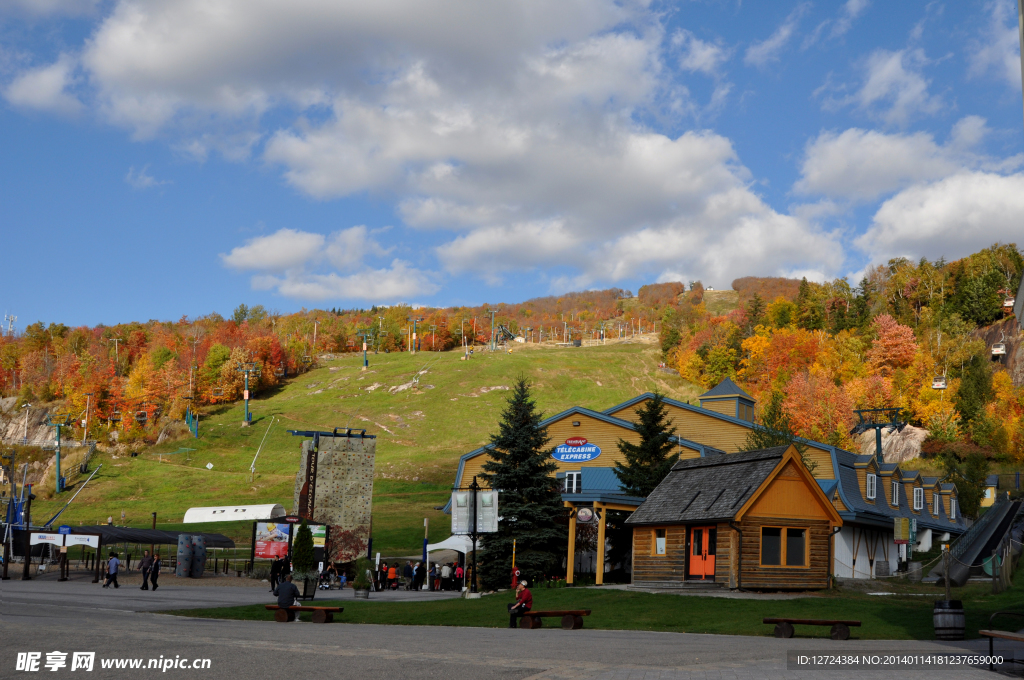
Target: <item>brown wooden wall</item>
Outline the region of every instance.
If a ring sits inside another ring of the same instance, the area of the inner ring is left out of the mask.
[[[633,582],[681,582],[685,579],[686,557],[686,526],[653,526],[635,528],[633,534]],[[662,556],[654,556],[654,533],[656,529],[666,529],[666,554]]]
[[[773,518],[769,519],[747,517],[740,524],[743,533],[742,542],[742,562],[741,587],[745,589],[820,589],[826,587],[829,573],[829,551],[831,531],[829,522],[823,520],[789,519]],[[809,529],[810,551],[810,564],[808,568],[788,567],[761,567],[760,562],[760,531],[762,526],[779,526]]]
[[[675,427],[677,436],[731,453],[739,451],[745,443],[750,427],[722,420],[711,415],[680,408],[669,404],[665,404],[668,417]],[[637,420],[636,411],[643,406],[644,402],[640,402],[632,406],[610,413],[614,417],[630,421]]]

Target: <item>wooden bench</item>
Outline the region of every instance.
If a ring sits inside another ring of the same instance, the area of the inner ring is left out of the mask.
[[[778,638],[791,638],[794,634],[793,625],[831,626],[830,637],[834,640],[849,640],[850,633],[849,626],[860,627],[862,621],[848,620],[801,619],[789,618],[763,618],[763,624],[776,624],[774,636]]]
[[[519,627],[525,629],[536,629],[542,627],[542,618],[555,617],[561,617],[561,628],[565,630],[577,630],[583,627],[583,616],[588,616],[592,613],[590,609],[583,610],[566,610],[530,611],[523,613],[520,622]]]
[[[294,622],[297,612],[313,612],[312,618],[312,622],[317,623],[332,623],[334,613],[340,613],[344,611],[344,607],[326,607],[304,606],[293,605],[287,608],[282,608],[277,605],[265,604],[266,610],[275,611],[275,621],[280,622]]]

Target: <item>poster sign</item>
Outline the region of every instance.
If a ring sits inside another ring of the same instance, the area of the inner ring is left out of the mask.
[[[64,544],[64,537],[62,534],[46,533],[36,533],[34,532],[30,534],[30,545],[45,544],[51,544],[61,546]]]
[[[71,533],[71,527],[67,525],[61,525],[58,529],[58,533],[61,534],[66,535]]]
[[[312,535],[314,548],[319,548],[323,549],[325,547],[327,530],[327,525],[320,524],[322,525],[308,525],[311,531]]]
[[[306,460],[306,466],[301,488],[299,493],[298,504],[298,511],[299,517],[309,520],[313,520],[313,513],[315,506],[315,498],[317,478],[317,468],[319,452],[317,445],[310,448]]]
[[[471,533],[472,512],[470,508],[471,493],[466,491],[457,491],[452,494],[451,508],[452,514],[452,534],[467,534]]]
[[[498,491],[479,491],[477,494],[477,533],[490,533],[498,531]]]
[[[903,517],[894,518],[894,543],[898,545],[904,545],[909,543],[910,535],[910,525],[909,518]]]
[[[99,536],[93,535],[86,535],[68,534],[65,543],[68,546],[85,546],[99,549]]]
[[[255,557],[275,559],[288,555],[290,525],[272,522],[257,522],[255,546]]]
[[[579,437],[571,437],[563,444],[556,446],[553,452],[552,457],[562,462],[587,462],[595,459],[601,455],[601,449],[596,445],[588,442],[587,438]]]

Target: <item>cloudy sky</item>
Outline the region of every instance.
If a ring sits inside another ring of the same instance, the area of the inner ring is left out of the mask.
[[[241,301],[289,312],[304,307],[359,307],[399,301],[438,305],[512,301],[564,291],[696,278],[721,289],[743,275],[850,276],[897,255],[956,258],[997,241],[1024,241],[1024,118],[1014,0],[910,1],[689,0],[673,2],[413,0],[7,0],[0,5],[0,221],[3,241],[4,311],[20,319],[94,324],[229,311]]]

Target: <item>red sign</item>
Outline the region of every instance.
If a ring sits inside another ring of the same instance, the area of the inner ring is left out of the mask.
[[[581,437],[571,437],[565,441],[565,445],[573,447],[583,446],[588,443],[588,439]]]
[[[288,555],[290,525],[273,522],[257,522],[255,549],[255,557],[275,559]]]

